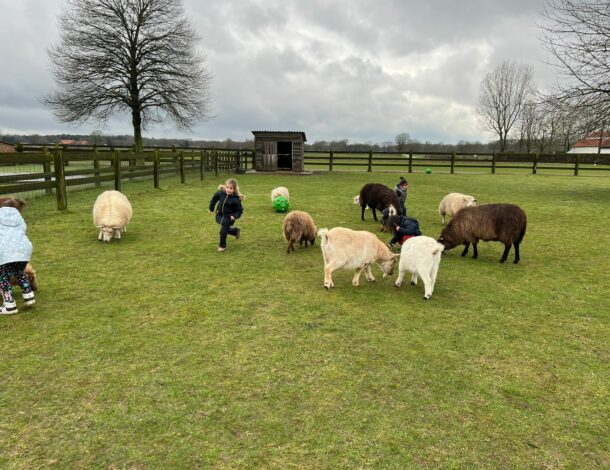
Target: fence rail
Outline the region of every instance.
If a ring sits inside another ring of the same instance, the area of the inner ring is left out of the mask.
[[[248,164],[253,162],[252,152],[235,150],[156,148],[137,153],[127,149],[102,149],[92,148],[88,150],[56,147],[51,149],[28,146],[23,153],[0,153],[0,195],[13,194],[36,191],[43,191],[47,194],[56,193],[58,210],[66,209],[68,189],[85,185],[100,186],[104,183],[112,183],[115,190],[121,190],[122,182],[146,179],[152,179],[154,188],[158,188],[161,176],[179,175],[182,183],[186,183],[186,173],[198,171],[201,180],[208,173],[212,173],[216,176],[222,171],[234,172],[247,170]]]
[[[341,152],[332,151],[326,152],[305,151],[304,162],[307,169],[321,169],[334,172],[335,167],[340,167],[358,169],[365,167],[367,172],[371,172],[374,168],[395,169],[411,173],[415,172],[418,168],[433,169],[445,169],[452,174],[461,170],[486,169],[493,174],[500,170],[511,169],[524,170],[536,175],[539,171],[554,170],[571,173],[577,176],[581,170],[594,171],[610,171],[610,154],[577,154],[503,153],[479,154],[455,152],[449,153],[433,152],[419,153],[413,152],[403,153]]]

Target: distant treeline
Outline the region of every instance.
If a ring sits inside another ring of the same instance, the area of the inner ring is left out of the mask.
[[[346,139],[327,141],[316,141],[312,143],[305,143],[305,150],[314,151],[353,151],[396,152],[442,152],[489,153],[499,150],[499,143],[495,141],[484,143],[478,142],[460,141],[456,144],[448,144],[441,142],[421,142],[415,139],[399,146],[393,142],[375,143],[368,142],[362,143],[351,143]],[[24,135],[0,134],[0,140],[9,143],[17,143],[39,145],[52,145],[64,140],[86,141],[91,145],[126,147],[133,145],[133,135],[90,135],[70,134],[48,135]],[[143,143],[144,147],[169,147],[173,145],[184,148],[246,149],[251,150],[254,146],[253,140],[238,141],[230,139],[226,139],[222,141],[214,140],[173,139],[169,138],[158,139],[143,137]],[[518,152],[525,151],[523,144],[520,140],[516,139],[509,143],[507,151]],[[567,151],[560,144],[551,150],[560,152]]]

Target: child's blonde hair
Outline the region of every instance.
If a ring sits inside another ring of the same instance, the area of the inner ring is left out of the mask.
[[[244,200],[245,199],[245,195],[241,194],[237,180],[233,178],[230,178],[225,181],[224,187],[230,186],[234,188],[234,194],[240,198],[240,200]]]

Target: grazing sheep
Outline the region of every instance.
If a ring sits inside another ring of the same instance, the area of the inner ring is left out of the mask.
[[[411,284],[416,286],[419,275],[424,283],[425,289],[424,300],[429,300],[433,292],[442,253],[444,246],[432,238],[425,236],[416,236],[409,239],[402,245],[399,266],[399,275],[395,283],[395,287],[400,287],[402,283],[405,272],[408,271],[412,273]]]
[[[304,241],[306,248],[310,242],[312,246],[315,241],[317,230],[313,220],[309,214],[302,211],[294,210],[286,216],[283,222],[283,231],[284,237],[288,243],[287,254],[294,250],[293,244],[297,242],[302,245]]]
[[[389,248],[372,233],[365,231],[355,231],[345,228],[337,227],[330,230],[323,228],[319,230],[318,235],[322,238],[320,242],[324,260],[324,288],[329,289],[334,287],[331,275],[334,270],[341,268],[356,270],[352,282],[353,286],[358,286],[361,273],[365,271],[368,282],[376,281],[371,271],[371,263],[378,263],[383,272],[383,277],[393,274],[394,266],[399,255],[391,252]]]
[[[19,198],[13,197],[0,197],[0,207],[12,207],[17,208],[20,213],[23,213],[23,210],[26,204],[25,201]]]
[[[33,291],[37,291],[38,286],[37,285],[37,279],[36,272],[31,264],[28,262],[24,270],[24,272],[28,278],[31,287]],[[17,285],[17,281],[14,276],[11,276],[10,280],[11,284],[16,286]]]
[[[276,197],[280,196],[284,196],[288,202],[290,201],[289,192],[287,188],[285,187],[275,187],[271,192],[271,202],[273,203]]]
[[[382,211],[383,209],[391,207],[392,212],[402,216],[400,209],[400,203],[397,194],[393,190],[382,184],[374,183],[368,183],[363,186],[360,192],[359,199],[359,203],[362,209],[361,220],[364,221],[364,213],[367,206],[372,210],[373,216],[375,221],[378,221],[376,213],[376,210]]]
[[[474,206],[461,209],[443,229],[438,240],[448,250],[465,243],[465,248],[461,255],[465,257],[472,242],[474,250],[473,256],[475,260],[478,256],[477,244],[479,240],[488,241],[500,241],[506,246],[499,263],[505,263],[512,243],[514,244],[515,252],[514,264],[520,262],[519,246],[524,237],[527,224],[527,218],[525,212],[516,205],[508,204],[487,204],[480,206]]]
[[[100,229],[98,240],[106,242],[110,242],[112,238],[121,238],[121,232],[126,232],[128,223],[130,222],[132,215],[132,207],[127,197],[118,191],[113,190],[109,190],[100,194],[96,200],[93,209],[93,223]]]
[[[476,206],[476,199],[472,196],[459,193],[449,193],[441,200],[439,207],[439,214],[441,217],[443,225],[445,222],[445,216],[447,215],[452,217],[461,209],[465,207]]]

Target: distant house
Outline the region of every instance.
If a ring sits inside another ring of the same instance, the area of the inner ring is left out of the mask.
[[[602,132],[597,131],[591,133],[584,138],[576,142],[568,152],[569,153],[610,153],[610,132]]]
[[[0,153],[2,153],[15,152],[15,148],[14,144],[9,143],[4,141],[0,141]]]
[[[64,140],[60,140],[59,143],[61,145],[87,145],[89,144],[88,141],[84,140],[80,140],[62,139]]]

